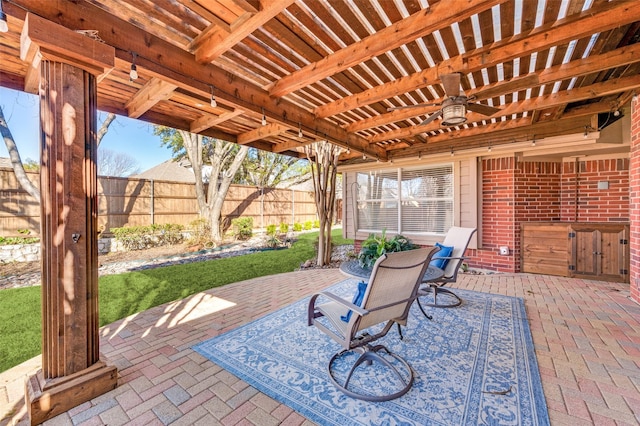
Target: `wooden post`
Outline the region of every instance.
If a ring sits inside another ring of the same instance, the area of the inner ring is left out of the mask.
[[[42,307],[43,346],[42,370],[27,380],[25,396],[31,423],[38,424],[117,387],[117,369],[100,360],[98,323],[97,174],[96,160],[97,146],[97,76],[113,68],[115,52],[113,48],[28,13],[21,38],[21,58],[30,60],[29,66],[39,71],[41,150],[40,187],[41,191]]]

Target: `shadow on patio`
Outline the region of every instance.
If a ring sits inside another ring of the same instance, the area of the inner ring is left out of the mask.
[[[284,424],[302,424],[308,421],[284,405],[257,391],[192,350],[192,345],[230,330],[289,304],[343,279],[343,275],[335,269],[296,272],[254,279],[214,289],[125,318],[101,329],[101,353],[119,368],[118,388],[49,421],[45,424],[141,424],[235,424],[243,421],[259,425]],[[524,298],[546,399],[552,424],[637,424],[640,419],[640,307],[628,298],[628,285],[541,275],[517,274],[474,275],[464,274],[455,287]],[[0,375],[0,414],[4,417],[0,424],[25,423],[24,377],[36,368],[41,359],[36,358]]]

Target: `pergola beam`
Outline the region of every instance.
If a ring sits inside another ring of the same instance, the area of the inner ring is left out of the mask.
[[[605,3],[583,13],[571,15],[564,19],[538,28],[527,34],[516,36],[443,61],[436,66],[353,95],[344,97],[336,101],[324,104],[315,109],[316,116],[324,118],[380,101],[437,83],[438,75],[451,72],[471,73],[503,63],[525,55],[540,51],[578,39],[625,25],[640,20],[640,2],[632,0],[624,0],[614,3]]]
[[[375,33],[327,56],[321,60],[310,64],[282,78],[274,84],[270,90],[272,96],[281,97],[330,76],[378,56],[386,52],[442,29],[507,0],[469,0],[464,2],[443,2],[437,3]]]
[[[14,0],[15,3],[45,18],[69,28],[82,28],[85,24],[85,16],[93,16],[92,27],[107,44],[116,48],[116,58],[126,61],[131,61],[131,51],[137,54],[136,62],[139,72],[144,70],[145,74],[170,82],[187,91],[203,98],[210,97],[210,84],[216,86],[216,98],[226,105],[262,116],[263,111],[270,122],[276,122],[296,130],[301,126],[306,133],[317,134],[337,145],[349,146],[353,149],[381,159],[386,158],[386,151],[377,147],[373,147],[362,137],[345,131],[329,121],[317,118],[314,114],[286,100],[271,97],[266,90],[239,78],[212,64],[201,64],[196,61],[193,55],[130,24],[87,2],[44,2],[37,0]]]
[[[262,3],[263,9],[254,13],[248,12],[242,15],[238,19],[240,22],[229,27],[213,24],[202,32],[202,34],[194,39],[190,46],[191,50],[195,51],[195,57],[197,62],[202,64],[211,62],[241,41],[267,22],[272,19],[293,3],[295,0],[269,0]]]
[[[468,122],[496,119],[500,117],[532,111],[561,106],[566,104],[610,95],[635,89],[640,88],[640,74],[593,84],[589,86],[572,89],[510,104],[506,106],[499,112],[490,117],[473,114],[468,115]],[[388,140],[399,139],[408,137],[427,132],[435,131],[441,129],[439,122],[435,121],[428,124],[409,127],[383,133],[369,138],[370,143],[376,143]]]

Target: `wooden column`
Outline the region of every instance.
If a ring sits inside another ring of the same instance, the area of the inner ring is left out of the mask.
[[[40,177],[41,199],[42,299],[43,342],[42,369],[26,381],[26,398],[31,424],[38,424],[69,409],[115,388],[117,384],[117,369],[100,360],[98,322],[97,205],[96,135],[97,123],[97,76],[112,69],[114,61],[114,49],[87,37],[33,15],[27,15],[22,35],[21,55],[39,75],[41,150],[41,168]]]

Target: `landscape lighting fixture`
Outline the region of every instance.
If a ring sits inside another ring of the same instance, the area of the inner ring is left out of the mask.
[[[7,17],[5,13],[3,11],[2,4],[2,0],[0,0],[0,32],[4,33],[8,32],[8,28]]]
[[[133,59],[131,66],[130,72],[129,77],[130,75],[130,80],[131,82],[137,79],[138,78],[137,67],[135,62],[136,60],[136,53],[132,53]]]

